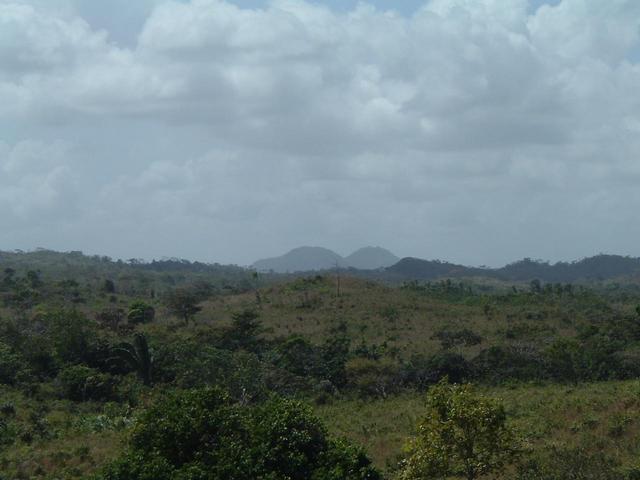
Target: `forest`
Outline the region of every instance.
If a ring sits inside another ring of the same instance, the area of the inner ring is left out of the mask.
[[[537,480],[640,479],[640,286],[633,277],[578,279],[569,283],[534,277],[443,276],[432,279],[387,277],[344,269],[289,275],[265,274],[242,268],[174,259],[150,262],[44,251],[0,253],[0,479],[228,479],[403,480],[459,478]]]

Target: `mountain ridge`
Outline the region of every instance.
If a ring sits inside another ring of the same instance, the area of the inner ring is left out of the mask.
[[[355,268],[361,270],[373,270],[388,267],[398,262],[400,258],[384,248],[371,246],[363,247],[344,257],[333,251],[324,247],[302,246],[293,249],[283,255],[259,260],[253,263],[252,267],[260,271],[280,273],[289,273],[325,270],[337,267],[344,268]]]
[[[627,256],[607,254],[601,254],[570,262],[557,262],[553,264],[547,262],[525,258],[498,268],[488,268],[470,267],[437,260],[427,260],[410,257],[406,257],[385,270],[386,273],[399,279],[428,281],[440,278],[485,277],[505,281],[530,281],[536,279],[546,282],[558,283],[563,282],[568,283],[583,280],[601,280],[625,277],[640,278],[640,258]]]

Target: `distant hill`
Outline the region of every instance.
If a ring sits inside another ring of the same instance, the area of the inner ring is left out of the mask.
[[[384,248],[371,246],[362,248],[344,258],[335,252],[325,248],[304,246],[292,250],[281,256],[256,261],[252,266],[259,271],[272,271],[276,273],[289,273],[332,269],[337,265],[342,268],[354,268],[364,270],[372,270],[390,266],[398,262],[399,258]]]
[[[602,254],[570,263],[566,262],[559,262],[555,264],[527,259],[516,262],[495,270],[495,277],[512,280],[528,280],[535,278],[549,282],[572,282],[580,280],[601,280],[625,277],[640,277],[640,258],[627,257],[618,255],[608,255]]]
[[[354,276],[393,283],[415,280],[426,281],[450,278],[487,278],[507,282],[528,282],[534,279],[547,283],[560,283],[612,281],[640,283],[640,258],[617,255],[601,254],[576,261],[551,263],[527,258],[499,268],[483,268],[471,267],[438,260],[428,260],[407,257],[393,263],[396,258],[393,254],[380,247],[365,247],[344,258],[335,252],[321,247],[299,247],[282,256],[258,261],[252,267],[262,272],[291,273],[302,273],[335,268],[336,263],[342,268],[356,268],[349,273]],[[15,269],[19,274],[31,270],[37,271],[49,278],[62,279],[74,278],[79,281],[93,282],[97,278],[145,278],[148,288],[160,292],[173,285],[204,280],[215,284],[216,288],[253,288],[255,281],[249,270],[235,265],[224,265],[189,261],[183,259],[171,258],[146,262],[140,259],[114,260],[105,256],[85,255],[78,251],[62,252],[39,249],[31,252],[15,251],[0,251],[0,274],[6,269]]]
[[[400,259],[389,251],[381,247],[375,247],[370,246],[359,249],[345,258],[345,260],[348,266],[358,269],[368,270],[389,267],[397,263]]]
[[[475,276],[485,271],[482,269],[478,269],[436,260],[426,260],[410,257],[402,259],[392,266],[386,269],[386,272],[404,279],[413,280],[433,280],[438,278]]]
[[[336,264],[341,267],[346,267],[346,263],[340,255],[326,248],[305,246],[296,248],[281,256],[260,260],[253,264],[253,268],[262,271],[272,271],[278,273],[292,273],[297,272],[323,270],[335,268]]]
[[[602,280],[633,277],[640,279],[640,258],[603,254],[572,262],[560,262],[553,264],[528,258],[512,263],[500,268],[477,268],[454,264],[446,262],[425,260],[414,258],[404,258],[384,271],[394,278],[406,280],[431,280],[440,278],[471,277],[484,277],[493,278],[505,281],[528,281],[536,279],[546,282],[568,282]]]

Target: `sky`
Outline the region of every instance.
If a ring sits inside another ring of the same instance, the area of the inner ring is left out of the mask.
[[[470,265],[498,266],[526,257],[555,261],[576,259],[602,252],[640,256],[640,8],[638,0],[433,0],[427,1],[169,0],[0,0],[0,250],[45,248],[148,260],[166,257],[245,265],[302,245],[324,246],[344,255],[364,245],[382,245],[400,256],[447,260]]]

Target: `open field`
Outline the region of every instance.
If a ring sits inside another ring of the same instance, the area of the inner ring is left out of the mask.
[[[508,387],[484,387],[482,392],[503,400],[511,422],[524,437],[529,448],[534,451],[540,451],[553,446],[574,447],[583,447],[592,453],[605,452],[622,465],[628,467],[637,466],[640,458],[640,382],[636,381],[605,382],[572,386],[560,385],[516,385]],[[378,465],[382,467],[393,465],[402,454],[402,448],[408,437],[414,434],[417,423],[424,411],[425,394],[411,393],[385,399],[337,401],[328,405],[315,407],[317,412],[333,432],[343,435],[364,446]]]
[[[580,447],[591,453],[606,453],[623,469],[637,467],[640,456],[640,381],[619,382],[604,382],[572,386],[554,385],[516,385],[509,387],[486,387],[481,390],[486,394],[504,400],[511,424],[526,438],[526,445],[534,455],[553,446]],[[51,437],[39,439],[30,444],[23,442],[16,448],[5,450],[0,456],[4,472],[11,472],[11,478],[80,478],[118,455],[133,419],[113,410],[115,405],[75,404],[64,402],[50,402],[46,413],[40,414]],[[407,393],[383,399],[336,399],[325,405],[317,405],[313,408],[333,434],[345,437],[362,446],[382,470],[392,470],[401,456],[403,447],[424,411],[425,396],[421,393]],[[17,405],[17,418],[26,425],[43,404],[5,390],[2,395],[3,400]]]

